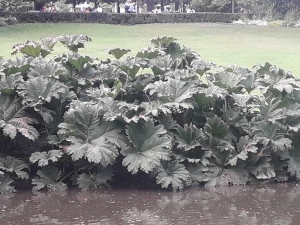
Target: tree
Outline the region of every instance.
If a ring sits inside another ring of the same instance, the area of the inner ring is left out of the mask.
[[[76,5],[82,3],[86,2],[84,1],[86,0],[66,0],[65,2],[68,4],[72,4],[73,6],[74,9]]]
[[[51,2],[55,2],[56,0],[51,1],[53,0],[34,0],[34,9],[39,10],[46,4]]]
[[[19,12],[23,12],[28,10],[28,9],[32,8],[32,1],[26,0],[0,0],[0,5],[2,5],[5,11]]]

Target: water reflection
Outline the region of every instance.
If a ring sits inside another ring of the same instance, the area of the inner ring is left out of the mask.
[[[141,224],[146,225],[185,224],[198,224],[205,225],[211,224],[215,225],[222,224],[239,225],[237,224],[266,225],[296,225],[300,224],[300,188],[294,184],[279,184],[281,185],[257,186],[243,186],[206,189],[202,188],[194,188],[177,193],[173,193],[161,191],[129,190],[109,190],[93,192],[74,192],[38,193],[24,192],[0,196],[0,218],[1,224],[61,224],[66,225],[70,224],[107,225],[125,224],[132,225]]]

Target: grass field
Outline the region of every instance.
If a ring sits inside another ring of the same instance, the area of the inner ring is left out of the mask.
[[[189,47],[196,51],[206,60],[214,62],[223,65],[236,64],[250,67],[256,64],[263,63],[267,61],[280,67],[293,72],[295,76],[300,77],[300,29],[290,28],[260,27],[255,27],[226,24],[157,24],[126,26],[114,25],[92,24],[26,24],[4,27],[0,27],[0,56],[10,57],[11,48],[14,44],[30,40],[38,40],[49,35],[74,34],[82,33],[90,36],[93,41],[87,45],[87,49],[82,51],[87,54],[100,58],[107,58],[108,56],[104,49],[119,47],[132,49],[134,54],[140,49],[149,46],[149,39],[163,35],[167,35],[176,37],[180,43]],[[63,47],[57,46],[57,53],[62,53]]]

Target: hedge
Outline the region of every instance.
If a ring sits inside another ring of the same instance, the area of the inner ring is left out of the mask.
[[[20,21],[23,23],[45,23],[49,22],[56,23],[60,22],[71,23],[93,23],[116,24],[132,24],[130,25],[138,24],[161,23],[190,23],[207,22],[230,23],[234,20],[238,20],[242,15],[245,16],[244,14],[218,13],[198,13],[186,14],[182,13],[162,14],[127,14],[105,13],[41,13],[33,12],[19,13],[1,12],[0,17],[3,16],[13,15]]]

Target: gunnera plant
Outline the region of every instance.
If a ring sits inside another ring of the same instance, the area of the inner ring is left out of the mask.
[[[255,66],[250,69],[234,65],[226,67],[204,61],[199,54],[177,42],[175,38],[164,36],[152,39],[151,46],[127,57],[128,49],[118,48],[107,50],[112,58],[104,60],[81,54],[79,50],[91,39],[84,35],[64,35],[57,37],[47,37],[38,42],[30,41],[15,45],[13,53],[21,56],[10,59],[1,59],[0,68],[1,79],[0,84],[0,189],[2,193],[15,190],[13,185],[28,181],[32,184],[34,190],[65,190],[71,186],[78,186],[82,191],[107,186],[113,179],[116,172],[127,170],[131,175],[140,174],[155,180],[161,187],[176,190],[193,185],[202,185],[209,187],[224,185],[243,185],[251,183],[279,182],[300,179],[300,150],[299,146],[300,126],[300,81],[291,74],[268,63]],[[56,43],[62,43],[68,51],[63,54],[54,56],[53,50]]]

